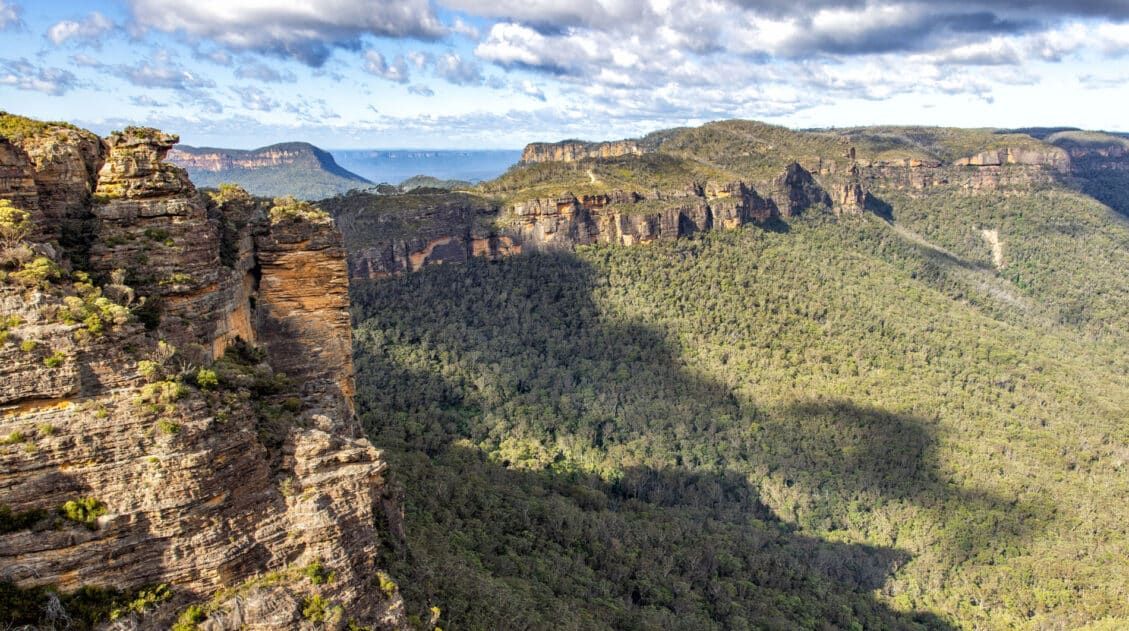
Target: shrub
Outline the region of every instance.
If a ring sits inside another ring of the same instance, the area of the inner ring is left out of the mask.
[[[20,350],[26,353],[29,353],[35,350],[37,343],[35,340],[29,339],[24,339],[20,344]]]
[[[191,605],[181,613],[172,627],[170,631],[194,631],[198,628],[198,624],[204,621],[207,617],[203,607],[199,605]]]
[[[201,368],[197,373],[196,378],[197,385],[201,388],[207,390],[216,388],[219,382],[216,372],[213,370]]]
[[[323,566],[320,561],[314,561],[305,567],[302,572],[310,581],[313,585],[320,585],[332,582],[334,574]]]
[[[157,429],[163,433],[169,435],[173,435],[177,433],[181,430],[181,426],[177,423],[171,420],[161,418],[157,423]]]
[[[398,589],[398,585],[389,575],[381,571],[377,573],[377,579],[380,589],[387,597],[392,598]]]
[[[66,359],[66,355],[60,351],[55,351],[43,360],[44,365],[49,368],[56,368],[63,364]]]
[[[29,213],[12,205],[8,199],[0,199],[0,245],[6,248],[14,247],[25,239],[31,228],[30,215]]]
[[[86,525],[89,529],[94,529],[97,527],[96,520],[107,512],[105,505],[100,501],[95,498],[90,497],[86,497],[75,500],[68,500],[59,510],[59,515],[65,519]]]
[[[40,509],[16,512],[12,511],[10,507],[4,504],[0,504],[0,534],[4,534],[32,528],[38,522],[48,517],[48,512]]]
[[[26,440],[26,435],[18,431],[14,431],[5,436],[7,437],[0,438],[0,445],[12,445],[21,443]]]
[[[287,196],[275,199],[269,213],[270,219],[272,224],[288,221],[303,221],[313,223],[326,223],[331,221],[330,216],[325,211],[306,201]]]
[[[130,600],[121,605],[110,609],[109,618],[112,622],[130,613],[142,613],[158,604],[172,598],[172,592],[167,584],[160,584],[155,586],[142,589]]]
[[[48,257],[38,256],[30,262],[23,265],[22,268],[9,274],[9,278],[27,287],[39,287],[44,288],[48,286],[52,280],[60,279],[62,272],[58,265]]]
[[[329,604],[322,596],[316,594],[304,599],[302,613],[304,618],[311,622],[318,623],[322,623],[326,621],[328,612]]]

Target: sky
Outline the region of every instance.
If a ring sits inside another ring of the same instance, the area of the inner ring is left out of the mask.
[[[1129,130],[1129,0],[575,0],[0,0],[0,109],[41,119],[70,121],[103,134],[136,123],[179,134],[185,144],[239,148],[302,140],[327,148],[519,148],[530,141],[634,138],[654,130],[730,118],[754,119],[799,128],[894,124],[945,125],[972,127],[1075,126],[1090,129]]]

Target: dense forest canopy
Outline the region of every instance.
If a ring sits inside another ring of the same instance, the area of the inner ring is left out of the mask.
[[[406,540],[386,558],[415,611],[442,606],[445,628],[874,628],[1073,627],[1090,623],[1129,624],[1125,512],[1129,387],[1124,350],[1129,305],[1124,273],[1129,255],[1129,221],[1089,198],[1053,187],[1030,195],[938,194],[913,198],[887,195],[895,223],[872,216],[834,221],[817,214],[771,230],[754,227],[632,248],[586,247],[573,254],[534,255],[440,267],[353,287],[359,410],[375,442],[386,449],[403,496]],[[990,226],[1009,234],[1000,268],[982,231]]]

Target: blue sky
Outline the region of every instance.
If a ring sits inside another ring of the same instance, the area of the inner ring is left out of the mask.
[[[72,121],[102,133],[131,124],[153,125],[181,135],[186,144],[250,148],[288,140],[304,140],[329,148],[519,148],[527,142],[577,137],[595,140],[636,136],[652,130],[725,118],[751,118],[797,127],[908,124],[975,126],[1065,125],[1096,129],[1129,129],[1125,113],[1129,92],[1129,1],[965,0],[423,0],[96,0],[92,1],[0,0],[0,109],[44,119]]]

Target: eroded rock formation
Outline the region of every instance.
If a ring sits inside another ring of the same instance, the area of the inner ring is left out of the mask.
[[[48,127],[20,140],[0,139],[0,197],[30,212],[34,226],[20,257],[42,259],[41,274],[8,274],[0,285],[0,502],[4,507],[0,541],[0,580],[24,590],[49,585],[65,593],[85,586],[129,591],[160,583],[171,588],[171,598],[125,619],[133,628],[168,628],[189,604],[201,604],[201,629],[293,629],[311,625],[311,606],[330,625],[360,624],[383,628],[406,627],[397,590],[379,583],[374,562],[383,537],[374,526],[386,465],[361,432],[352,410],[353,384],[345,255],[340,234],[329,219],[271,218],[249,196],[235,194],[211,204],[199,196],[183,171],[162,161],[177,138],[149,129],[129,129],[105,139],[61,127]],[[74,219],[85,222],[84,243],[61,241],[60,223]]]
[[[556,143],[531,143],[525,147],[522,154],[521,161],[526,163],[547,162],[573,162],[593,158],[607,158],[641,154],[645,151],[636,141],[629,140],[595,143],[569,140]]]

